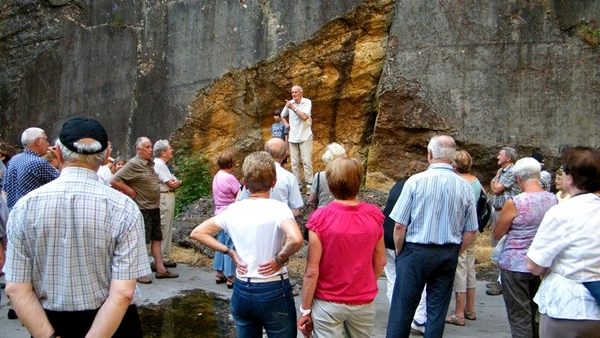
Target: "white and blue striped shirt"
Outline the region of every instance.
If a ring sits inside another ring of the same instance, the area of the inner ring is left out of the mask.
[[[474,231],[478,229],[476,214],[476,204],[472,188],[468,182],[454,172],[450,164],[436,163],[429,166],[427,171],[411,176],[405,184],[401,194],[390,215],[395,222],[407,226],[406,241],[411,243],[426,244],[461,244],[463,231]]]

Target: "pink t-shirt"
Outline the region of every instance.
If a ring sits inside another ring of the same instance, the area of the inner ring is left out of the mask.
[[[215,205],[215,215],[217,215],[228,207],[231,203],[235,202],[236,197],[237,193],[240,189],[240,184],[236,177],[220,169],[215,176],[213,180],[212,188],[213,194],[213,198]]]
[[[374,276],[373,261],[373,255],[376,244],[383,236],[383,226],[384,216],[381,210],[376,206],[362,202],[354,206],[349,206],[335,201],[322,208],[318,209],[312,213],[306,227],[317,234],[322,244],[322,254],[319,269],[319,275],[314,297],[320,299],[334,302],[358,305],[372,302],[378,293],[377,280],[378,276]]]

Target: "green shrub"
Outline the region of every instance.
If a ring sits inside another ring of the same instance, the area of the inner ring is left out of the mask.
[[[598,47],[600,44],[600,29],[596,22],[586,22],[578,24],[579,29],[578,29],[576,34],[585,42],[589,44],[590,46],[594,47]]]
[[[202,197],[208,196],[211,192],[212,180],[209,170],[209,162],[205,155],[199,152],[189,152],[188,147],[183,147],[175,151],[174,160],[174,168],[177,178],[182,181],[182,185],[176,190],[176,198],[175,215],[180,214],[184,208]]]

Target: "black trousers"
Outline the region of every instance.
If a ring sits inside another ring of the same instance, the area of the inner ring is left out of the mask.
[[[442,337],[445,325],[445,319],[452,296],[452,290],[458,258],[459,244],[436,245],[430,244],[419,244],[406,242],[400,254],[396,259],[396,277],[389,314],[386,338],[408,338],[410,334],[411,324],[423,290],[426,286],[427,295],[426,299],[427,313],[427,320],[425,326],[425,337]]]
[[[45,310],[46,314],[56,333],[55,334],[63,338],[81,338],[85,336],[91,327],[94,320],[99,309],[93,310],[66,312],[61,312]],[[136,305],[130,305],[127,310],[118,328],[113,337],[120,338],[142,338],[142,333],[141,324]]]

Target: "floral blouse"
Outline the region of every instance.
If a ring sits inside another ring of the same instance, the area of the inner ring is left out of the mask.
[[[503,250],[500,256],[499,263],[500,269],[516,272],[520,272],[529,273],[526,267],[526,262],[525,258],[532,241],[547,210],[558,203],[555,194],[545,192],[523,193],[512,197],[518,212],[511,225],[507,233]]]

